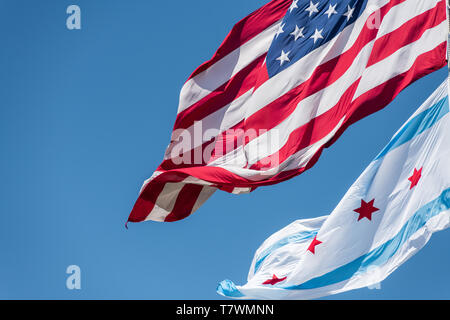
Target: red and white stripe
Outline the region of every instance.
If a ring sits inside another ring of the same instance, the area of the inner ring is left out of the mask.
[[[129,218],[132,223],[146,220],[165,221],[176,221],[187,217],[196,210],[218,189],[234,193],[249,192],[260,186],[275,184],[300,174],[315,164],[324,148],[328,147],[353,123],[383,108],[393,100],[399,92],[416,80],[446,65],[446,42],[448,29],[445,0],[369,0],[366,11],[351,25],[347,27],[333,39],[270,79],[267,74],[265,58],[277,29],[292,1],[288,0],[273,0],[235,25],[212,59],[201,66],[192,74],[181,91],[179,107],[171,143],[162,163],[155,173],[144,185]],[[182,128],[193,135],[197,121],[202,121],[202,133],[210,129],[220,129],[220,135],[195,141],[190,151],[184,150],[193,160],[195,152],[213,148],[217,144],[236,144],[228,155],[215,155],[196,164],[180,164],[171,157],[171,151]],[[225,134],[228,129],[256,130],[257,134],[246,139]],[[381,24],[379,29],[371,28],[367,21],[372,21],[373,14],[379,14]],[[281,138],[274,142],[270,138],[275,132]],[[381,8],[374,13],[371,8]],[[267,132],[259,134],[261,128]]]

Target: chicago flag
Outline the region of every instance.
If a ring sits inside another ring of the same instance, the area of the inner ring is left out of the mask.
[[[426,244],[434,232],[450,227],[450,120],[447,81],[445,81],[399,130],[388,144],[372,162],[352,186],[330,216],[297,221],[271,236],[256,252],[249,272],[247,285],[237,286],[228,280],[221,282],[217,291],[224,296],[236,298],[275,299],[311,299],[372,285],[379,283]]]

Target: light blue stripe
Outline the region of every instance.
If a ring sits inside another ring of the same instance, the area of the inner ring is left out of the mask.
[[[419,114],[409,121],[381,152],[374,160],[377,160],[383,157],[388,153],[411,140],[433,126],[443,117],[449,112],[449,104],[448,95],[439,101],[434,105],[428,109]]]
[[[241,298],[245,296],[245,295],[240,292],[236,287],[234,283],[230,280],[225,280],[220,283],[219,284],[216,291],[220,294],[227,297],[237,298]]]
[[[368,267],[373,266],[380,266],[386,264],[397,252],[401,247],[404,244],[433,217],[450,208],[450,188],[443,191],[441,195],[436,199],[432,201],[420,209],[409,219],[396,236],[377,248],[355,260],[322,276],[310,280],[300,285],[283,288],[289,290],[298,290],[313,289],[338,283],[350,279],[353,275],[366,272]]]
[[[305,231],[294,234],[280,240],[265,250],[259,255],[255,264],[255,274],[261,266],[262,262],[276,250],[286,245],[293,243],[300,243],[305,241],[316,236],[319,230],[319,229],[309,231]]]

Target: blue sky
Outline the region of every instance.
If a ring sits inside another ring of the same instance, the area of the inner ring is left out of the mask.
[[[263,4],[263,0],[236,1],[196,0],[191,1],[59,0],[0,0],[0,105],[1,155],[0,299],[220,299],[215,290],[217,283],[226,278],[244,284],[255,249],[271,234],[295,220],[329,214],[349,187],[400,126],[446,77],[445,68],[422,79],[407,89],[384,110],[352,126],[331,149],[326,150],[321,159],[312,170],[294,179],[275,186],[262,188],[250,195],[236,196],[219,191],[189,219],[173,224],[148,223],[132,224],[127,231],[124,225],[143,181],[150,176],[162,159],[175,118],[180,88],[194,69],[212,55],[235,22]],[[450,299],[450,230],[434,234],[428,245],[381,284],[381,290],[363,289],[331,297],[331,299]],[[66,8],[71,4],[80,5],[82,17],[82,29],[69,31],[66,27]],[[82,290],[66,289],[66,267],[74,264],[80,266],[82,274]]]

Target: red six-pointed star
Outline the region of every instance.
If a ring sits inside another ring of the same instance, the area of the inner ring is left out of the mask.
[[[322,244],[322,242],[318,240],[317,241],[317,236],[316,236],[311,243],[307,250],[308,251],[313,252],[311,253],[315,254],[315,247],[320,244]]]
[[[274,285],[287,279],[287,277],[281,278],[279,278],[274,274],[272,278],[267,280],[261,284],[265,285]]]
[[[422,169],[424,168],[420,168],[418,171],[415,167],[414,170],[414,171],[412,176],[407,179],[411,182],[410,190],[414,188],[418,183],[421,178],[422,174]]]
[[[372,219],[372,214],[377,211],[379,211],[379,209],[375,207],[374,208],[374,203],[375,199],[374,199],[369,202],[368,203],[363,200],[361,200],[361,207],[357,209],[353,210],[358,213],[359,213],[359,216],[358,221],[359,221],[364,218],[366,218],[371,221]]]

